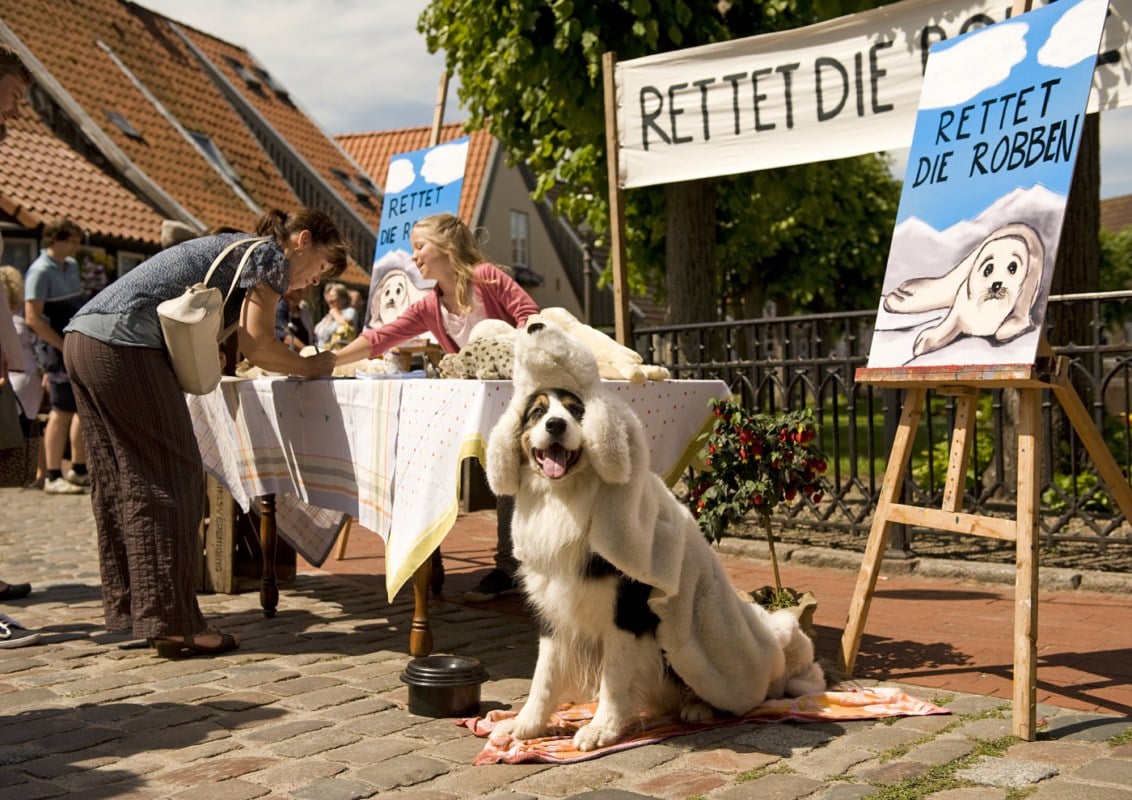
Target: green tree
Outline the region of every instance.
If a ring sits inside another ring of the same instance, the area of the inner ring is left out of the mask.
[[[473,130],[487,125],[515,163],[524,161],[537,177],[536,200],[557,186],[557,210],[575,224],[585,221],[600,236],[609,231],[601,57],[612,50],[620,60],[804,25],[874,5],[856,0],[784,0],[724,3],[708,0],[433,0],[417,22],[431,52],[445,51],[448,69],[460,76],[459,96]],[[773,298],[791,308],[854,307],[856,289],[875,302],[899,192],[877,156],[641,189],[626,193],[627,241],[631,286],[637,291],[647,285],[678,301],[669,305],[669,322],[705,321],[742,307],[758,313],[762,299]]]

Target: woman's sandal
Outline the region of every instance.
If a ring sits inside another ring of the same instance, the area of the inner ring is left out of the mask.
[[[218,634],[221,640],[215,645],[204,645],[198,642],[193,635],[186,635],[182,641],[168,639],[159,637],[149,640],[151,644],[156,650],[158,656],[168,659],[177,659],[200,655],[212,656],[228,652],[237,649],[240,643],[239,639],[232,634],[210,629],[201,635]]]

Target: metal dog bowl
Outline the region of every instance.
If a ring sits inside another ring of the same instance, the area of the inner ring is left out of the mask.
[[[433,717],[455,717],[477,715],[480,706],[481,684],[488,679],[486,670],[478,659],[447,655],[417,657],[409,662],[399,679],[409,686],[409,709],[412,714]]]

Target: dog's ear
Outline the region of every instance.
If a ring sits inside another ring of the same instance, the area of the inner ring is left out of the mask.
[[[490,488],[496,496],[509,496],[518,493],[520,479],[521,437],[522,422],[519,412],[510,406],[493,428],[488,440],[486,450],[486,475]]]
[[[1013,309],[996,331],[994,337],[997,342],[1007,342],[1031,330],[1035,325],[1032,314],[1034,302],[1041,288],[1044,269],[1044,246],[1038,233],[1028,225],[1018,223],[1010,227],[1011,234],[1021,240],[1026,250],[1025,276]]]
[[[630,481],[633,472],[630,427],[637,419],[629,417],[633,412],[622,404],[596,395],[585,402],[585,411],[582,421],[582,431],[588,457],[592,466],[604,482],[612,484],[624,484]]]

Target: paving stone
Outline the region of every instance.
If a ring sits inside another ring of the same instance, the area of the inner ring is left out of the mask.
[[[0,746],[19,744],[30,742],[51,735],[62,733],[84,727],[84,722],[73,717],[65,716],[54,716],[38,719],[21,720],[17,722],[0,727]]]
[[[395,737],[384,737],[376,740],[359,741],[324,752],[324,757],[330,760],[357,766],[364,766],[393,759],[422,749],[421,742]]]
[[[356,780],[339,778],[335,777],[328,779],[317,781],[292,793],[292,797],[298,800],[359,800],[373,796],[378,790],[370,785]]]
[[[957,771],[955,777],[985,785],[1012,788],[1020,788],[1032,785],[1057,775],[1059,771],[1055,765],[1021,760],[983,756],[971,766]]]
[[[287,707],[313,711],[331,706],[335,706],[366,698],[368,696],[366,692],[353,686],[336,686],[328,688],[288,697],[280,702]]]
[[[862,800],[876,793],[876,787],[866,784],[855,784],[837,783],[820,790],[813,796],[813,800]],[[936,800],[936,795],[931,797]]]
[[[273,747],[272,751],[278,756],[288,758],[303,758],[353,744],[361,739],[359,735],[347,730],[339,728],[322,730],[289,739]]]
[[[1090,781],[1102,784],[1109,784],[1122,787],[1132,787],[1132,761],[1121,759],[1102,758],[1083,765],[1073,773],[1072,777],[1076,780]]]
[[[795,800],[812,795],[825,786],[823,782],[797,775],[785,774],[771,774],[723,790],[712,795],[714,800]]]
[[[328,688],[342,686],[342,681],[338,679],[324,676],[308,676],[281,680],[268,684],[261,684],[261,688],[282,697],[289,697]]]
[[[851,768],[869,761],[875,758],[875,753],[869,750],[838,743],[830,746],[813,750],[790,759],[790,767],[798,773],[808,777],[822,780],[847,773]],[[775,762],[779,759],[774,757]]]
[[[508,787],[508,793],[515,791],[522,795],[532,791],[523,786],[523,781],[536,774],[558,768],[547,764],[519,764],[515,765],[498,764],[473,767],[471,770],[454,771],[430,781],[428,788],[441,792],[453,792],[465,797],[480,798]]]
[[[198,786],[178,792],[170,796],[178,800],[249,800],[267,795],[271,792],[268,788],[237,779],[233,779],[202,786]]]
[[[931,765],[938,765],[950,763],[966,756],[972,752],[975,747],[975,742],[966,737],[958,736],[946,736],[930,741],[910,749],[904,756],[904,760],[916,761]]]
[[[356,771],[356,777],[377,787],[384,792],[400,787],[418,785],[451,771],[451,765],[436,759],[414,754],[410,754],[391,759]]]
[[[33,751],[43,753],[65,753],[85,750],[101,744],[123,738],[125,734],[121,731],[105,727],[90,726],[38,738],[27,746]]]
[[[211,783],[225,781],[265,769],[278,763],[278,759],[261,757],[222,757],[210,759],[179,769],[163,772],[155,777],[161,782],[186,785],[195,785],[199,783]]]
[[[343,764],[318,758],[307,758],[300,760],[290,760],[279,763],[255,773],[248,778],[254,782],[269,786],[276,792],[309,785],[312,781],[327,779],[343,772],[348,768]]]
[[[601,789],[568,796],[565,800],[655,800],[655,798],[645,795],[618,789]]]
[[[1004,800],[1008,794],[1008,790],[1004,788],[996,788],[985,786],[971,787],[950,789],[935,793],[930,796],[932,800]]]
[[[78,754],[56,755],[24,762],[20,764],[19,768],[21,772],[36,778],[51,780],[70,774],[95,768],[109,764],[115,763],[120,759],[106,752],[92,752],[84,756]]]
[[[731,773],[749,772],[780,761],[781,757],[748,747],[739,747],[733,748],[720,747],[694,752],[684,758],[684,763],[693,768],[710,769],[714,772]]]
[[[34,780],[4,788],[4,800],[40,800],[68,794],[66,789],[44,781]]]
[[[1064,769],[1076,767],[1109,754],[1109,748],[1102,744],[1061,740],[1063,741],[1044,741],[1022,742],[1007,749],[1005,755],[1012,758],[1055,764]]]
[[[1027,800],[1132,800],[1132,789],[1111,787],[1099,787],[1088,783],[1066,782],[1057,781],[1049,784],[1039,785],[1036,792],[1028,797]]]
[[[1054,718],[1042,732],[1043,738],[1067,741],[1085,741],[1102,742],[1132,729],[1132,719],[1125,717],[1118,717],[1096,714],[1063,714]]]
[[[305,719],[303,720],[296,720],[273,726],[260,728],[249,733],[246,737],[249,741],[269,743],[280,742],[310,732],[329,727],[333,724],[325,720]]]
[[[661,797],[687,797],[693,795],[705,794],[727,784],[727,780],[718,773],[706,770],[687,769],[665,773],[631,784],[631,790]]]
[[[879,785],[893,784],[923,775],[930,767],[925,763],[914,761],[897,760],[881,764],[871,762],[852,769],[849,774],[856,780]]]
[[[1009,715],[1004,719],[990,718],[975,720],[964,724],[951,732],[956,734],[965,736],[982,741],[994,741],[1013,734]]]

